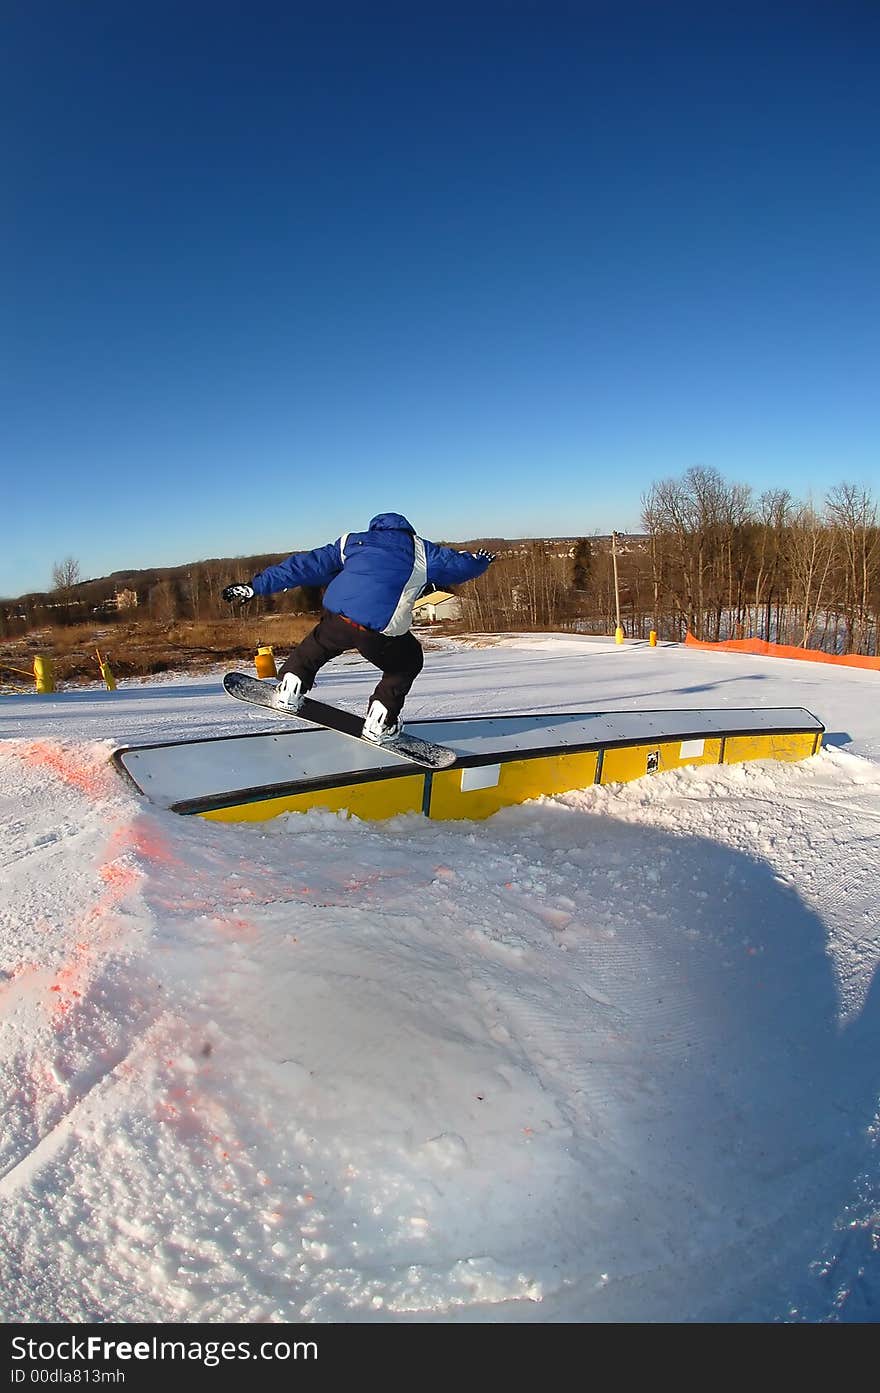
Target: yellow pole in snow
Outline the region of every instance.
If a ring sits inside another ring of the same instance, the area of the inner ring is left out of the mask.
[[[40,655],[36,655],[33,661],[33,670],[37,693],[46,694],[55,692],[55,685],[53,665],[51,658]]]
[[[100,650],[95,650],[102,677],[108,690],[112,691],[116,689],[116,682],[108,663],[101,658]]]
[[[615,642],[622,645],[624,641],[624,632],[621,624],[620,613],[619,590],[616,547],[616,541],[617,533],[613,531],[611,535],[614,582],[616,614],[616,621]]]

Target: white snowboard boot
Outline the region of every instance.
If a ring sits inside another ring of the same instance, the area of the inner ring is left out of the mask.
[[[381,702],[373,700],[370,704],[363,728],[363,734],[365,738],[380,744],[392,740],[401,733],[402,726],[398,719],[388,724],[388,710]]]
[[[304,698],[301,679],[292,673],[287,672],[283,677],[276,691],[276,700],[277,704],[292,711],[298,710]]]

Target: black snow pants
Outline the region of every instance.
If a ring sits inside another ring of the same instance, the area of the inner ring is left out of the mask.
[[[424,655],[420,644],[411,632],[396,638],[358,625],[339,614],[323,609],[319,623],[290,655],[280,669],[279,677],[291,672],[301,679],[303,692],[310,690],[320,669],[324,664],[348,650],[355,649],[384,674],[370,697],[379,701],[387,708],[389,724],[398,718],[407,694],[423,666]]]

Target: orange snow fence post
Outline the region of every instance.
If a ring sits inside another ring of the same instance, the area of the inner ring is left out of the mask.
[[[116,690],[116,682],[108,663],[101,658],[100,650],[95,650],[102,677],[105,682],[106,688],[111,691]]]
[[[775,644],[761,639],[728,640],[719,642],[700,641],[687,632],[684,645],[704,650],[754,654],[766,656],[817,662],[880,671],[880,658],[861,655],[831,655],[817,650],[800,648],[796,646]]]
[[[277,674],[275,661],[272,647],[267,645],[258,645],[258,649],[255,659],[255,668],[257,677],[261,679],[270,678],[275,678]]]

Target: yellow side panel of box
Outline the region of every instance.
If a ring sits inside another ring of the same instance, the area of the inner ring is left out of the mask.
[[[456,769],[443,771],[433,776],[429,816],[433,819],[484,819],[506,806],[516,805],[540,796],[557,794],[588,786],[595,781],[599,753],[591,752],[564,754],[500,763],[498,781],[493,786],[471,789],[462,789],[463,777],[471,771]]]
[[[821,736],[814,731],[793,733],[758,733],[729,737],[725,746],[725,764],[760,759],[771,759],[783,761],[798,761],[814,754],[821,743]]]
[[[237,822],[267,820],[287,812],[305,812],[315,807],[335,812],[344,810],[364,820],[382,820],[401,814],[422,811],[424,776],[416,775],[374,781],[262,799],[205,812],[199,815],[212,820]]]
[[[607,748],[604,754],[601,780],[603,784],[629,781],[643,776],[650,772],[663,772],[692,765],[717,764],[721,761],[721,738],[707,738],[701,741],[677,741]],[[702,744],[702,753],[686,753],[689,746],[693,748],[697,744]],[[655,755],[657,759],[649,769],[649,758]]]

